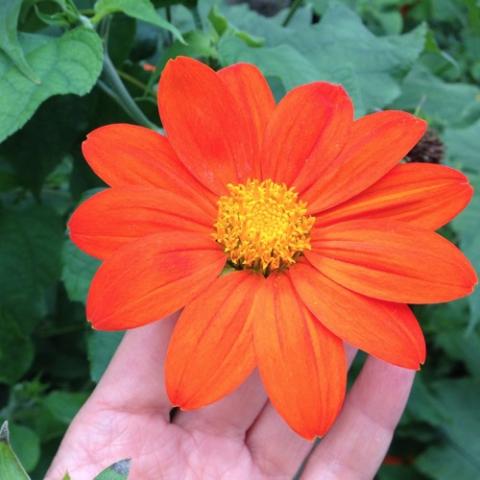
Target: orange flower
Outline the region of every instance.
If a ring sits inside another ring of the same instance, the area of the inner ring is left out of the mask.
[[[179,58],[168,63],[160,80],[158,102],[167,137],[141,127],[122,124],[106,126],[93,131],[83,145],[83,152],[92,169],[111,187],[80,205],[69,222],[71,238],[83,251],[104,260],[91,285],[87,303],[87,316],[95,328],[110,330],[136,328],[184,308],[174,330],[166,361],[166,385],[171,401],[185,410],[205,406],[231,393],[257,368],[271,401],[293,430],[307,438],[325,434],[337,416],[345,395],[346,365],[343,340],[389,363],[415,370],[426,360],[423,334],[407,304],[445,302],[470,294],[476,281],[476,274],[460,250],[433,231],[449,221],[466,206],[473,192],[465,176],[449,167],[426,164],[398,164],[424,134],[426,122],[401,111],[382,111],[353,121],[353,105],[342,86],[318,82],[294,88],[277,105],[263,76],[253,65],[237,64],[216,72],[192,58]]]

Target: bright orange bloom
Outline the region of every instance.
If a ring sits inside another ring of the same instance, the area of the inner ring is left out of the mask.
[[[326,433],[342,406],[346,385],[346,363],[343,341],[389,363],[415,370],[425,361],[425,344],[421,329],[407,304],[445,302],[470,294],[476,282],[476,275],[466,258],[456,247],[434,232],[461,211],[473,195],[466,176],[446,166],[399,163],[425,132],[426,122],[401,111],[380,111],[354,121],[352,102],[341,86],[319,81],[293,89],[277,105],[262,74],[253,65],[237,64],[216,72],[192,58],[179,58],[168,63],[160,80],[158,102],[167,137],[142,127],[122,124],[106,126],[93,131],[83,145],[83,152],[92,169],[111,187],[81,204],[69,222],[71,238],[83,251],[104,260],[91,285],[87,303],[87,316],[95,328],[107,330],[128,329],[154,322],[184,307],[174,331],[166,361],[166,385],[171,401],[185,410],[205,406],[231,393],[257,368],[271,401],[292,429],[308,439]]]

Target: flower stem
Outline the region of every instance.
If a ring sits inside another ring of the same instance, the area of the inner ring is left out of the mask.
[[[105,50],[104,61],[104,67],[103,72],[105,82],[99,82],[100,87],[104,89],[131,117],[134,120],[139,124],[158,131],[159,127],[151,122],[142,111],[135,102],[126,88],[116,70],[107,52]]]
[[[293,0],[293,1],[290,7],[287,15],[284,21],[283,20],[282,26],[284,27],[288,26],[288,25],[294,16],[296,12],[303,2],[303,0]]]
[[[120,77],[133,85],[134,85],[143,91],[147,90],[148,92],[148,85],[145,84],[140,81],[131,75],[121,70],[117,69],[117,72]]]

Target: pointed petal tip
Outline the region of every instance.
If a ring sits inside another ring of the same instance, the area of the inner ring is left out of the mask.
[[[337,418],[338,414],[331,420],[325,424],[325,422],[320,425],[312,427],[312,425],[305,425],[304,428],[296,426],[297,427],[290,426],[296,433],[306,440],[312,442],[317,439],[323,439],[330,430],[334,424]]]
[[[173,407],[179,408],[183,412],[187,412],[199,409],[214,402],[206,402],[198,401],[199,399],[194,396],[188,397],[185,391],[182,391],[182,385],[177,382],[178,379],[173,378],[169,373],[167,368],[165,371],[165,384],[167,395]]]
[[[384,112],[397,117],[398,121],[410,122],[412,126],[417,126],[421,130],[425,131],[428,127],[428,122],[425,120],[411,113],[400,110],[385,110]]]
[[[207,68],[211,68],[208,65],[193,58],[181,55],[177,56],[178,57],[170,58],[166,63],[161,75],[160,80],[165,76],[165,74],[173,68],[180,68],[184,67],[188,68],[189,65],[197,65],[199,64]]]
[[[464,280],[464,284],[465,290],[464,294],[459,296],[459,298],[467,297],[473,293],[478,285],[479,282],[477,273],[469,259],[465,256],[466,277]]]

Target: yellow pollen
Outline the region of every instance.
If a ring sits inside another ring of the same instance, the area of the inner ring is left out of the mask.
[[[311,249],[310,240],[310,232],[315,221],[314,217],[306,215],[307,209],[306,203],[298,200],[298,194],[292,189],[283,184],[276,183],[268,179],[263,181],[250,180],[243,184],[228,184],[229,195],[221,196],[218,201],[218,214],[213,237],[223,248],[233,266],[241,268],[249,268],[261,271],[265,274],[277,269],[286,268],[296,262],[303,251]]]

